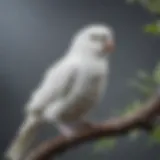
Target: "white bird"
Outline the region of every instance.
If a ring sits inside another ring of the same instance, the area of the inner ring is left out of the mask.
[[[26,115],[25,119],[16,136],[16,137],[10,147],[5,154],[8,159],[13,160],[21,160],[24,155],[30,146],[38,130],[42,123],[51,123],[55,125],[61,133],[65,136],[72,137],[76,132],[79,126],[84,123],[83,121],[88,112],[97,104],[104,94],[104,90],[105,90],[108,79],[109,63],[109,55],[114,51],[115,45],[115,39],[114,34],[112,28],[102,24],[94,24],[85,27],[76,33],[71,42],[70,46],[65,54],[57,63],[52,65],[46,72],[42,81],[36,90],[34,91],[25,107]]]

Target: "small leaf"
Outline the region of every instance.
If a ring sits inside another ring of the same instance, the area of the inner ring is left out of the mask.
[[[152,12],[153,13],[160,14],[160,1],[158,0],[148,0],[147,5],[148,10]]]
[[[146,97],[151,95],[153,91],[153,86],[150,86],[148,83],[147,85],[143,83],[142,85],[140,82],[136,81],[132,81],[130,84],[130,85],[139,91],[142,95],[146,96]]]
[[[154,129],[151,133],[150,136],[150,140],[153,142],[160,143],[160,126],[155,128]]]
[[[116,144],[117,140],[115,138],[111,138],[107,139],[108,138],[104,138],[99,140],[95,143],[94,148],[94,150],[97,151],[101,151],[105,149],[112,149]]]
[[[126,107],[126,109],[125,109],[121,112],[121,116],[131,114],[135,111],[140,107],[142,106],[142,104],[140,100],[137,100],[135,101],[131,104]]]
[[[151,24],[149,24],[144,27],[144,31],[148,33],[151,33],[155,35],[159,35],[160,34],[160,30],[159,21],[158,21],[156,22],[155,22]]]

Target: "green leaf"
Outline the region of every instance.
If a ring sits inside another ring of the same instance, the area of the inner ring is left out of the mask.
[[[153,86],[150,86],[148,83],[147,85],[143,83],[143,84],[135,80],[132,80],[130,83],[131,86],[136,89],[143,95],[147,97],[151,95],[153,91]]]
[[[158,63],[158,64],[155,68],[153,72],[153,78],[154,80],[157,84],[158,86],[160,83],[160,63]]]
[[[129,4],[137,3],[136,4],[138,3],[143,7],[149,11],[149,12],[159,16],[160,14],[160,0],[127,0],[125,1]],[[144,27],[144,31],[147,33],[152,33],[154,35],[158,35],[159,37],[160,33],[160,21],[157,21],[151,24],[149,24]]]
[[[130,104],[121,112],[121,116],[131,114],[138,109],[140,109],[138,108],[142,106],[142,102],[140,100],[136,100],[131,104]]]
[[[149,11],[153,13],[160,14],[160,1],[158,0],[148,0],[147,5],[146,6]]]
[[[141,81],[141,83],[145,84],[147,86],[153,87],[155,85],[155,81],[153,77],[151,76],[153,75],[150,75],[146,72],[142,70],[139,70],[137,73],[137,79],[138,77]],[[141,86],[140,82],[139,83]]]
[[[160,126],[159,126],[155,128],[154,129],[151,133],[150,136],[150,140],[153,142],[160,143]]]
[[[151,24],[149,24],[144,27],[144,31],[148,33],[151,33],[155,35],[160,35],[160,22],[158,21],[155,22]]]
[[[114,138],[110,138],[106,139],[108,138],[104,138],[99,140],[95,143],[94,148],[94,149],[97,153],[97,151],[101,151],[105,149],[112,149],[116,144],[117,140]]]

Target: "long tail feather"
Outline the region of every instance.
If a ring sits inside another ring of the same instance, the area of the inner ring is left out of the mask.
[[[36,117],[32,116],[28,116],[24,122],[21,126],[19,130],[17,135],[13,141],[11,145],[7,151],[5,155],[6,158],[10,160],[21,160],[25,153],[28,149],[32,143],[40,126],[41,122]]]

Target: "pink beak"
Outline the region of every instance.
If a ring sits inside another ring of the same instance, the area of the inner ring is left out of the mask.
[[[107,40],[107,42],[104,48],[105,51],[110,53],[114,52],[115,48],[115,44],[114,40]]]

